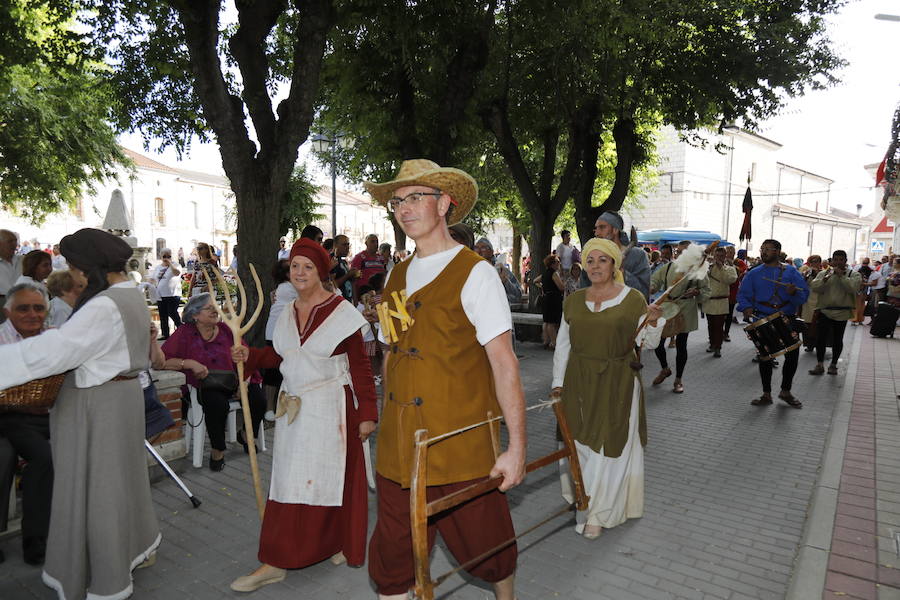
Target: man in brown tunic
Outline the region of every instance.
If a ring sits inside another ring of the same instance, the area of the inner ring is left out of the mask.
[[[485,420],[489,411],[505,416],[510,441],[507,450],[495,458],[488,427],[478,427],[429,446],[426,476],[428,500],[443,496],[487,476],[504,477],[499,490],[480,496],[429,523],[429,542],[439,531],[453,556],[462,564],[515,536],[504,492],[522,481],[524,474],[525,448],[524,394],[511,341],[511,319],[503,286],[496,271],[483,259],[451,238],[447,227],[463,219],[477,200],[477,183],[466,173],[425,160],[404,161],[396,180],[381,184],[366,183],[369,193],[392,211],[401,228],[416,244],[416,254],[393,268],[382,295],[384,302],[380,308],[382,341],[388,344],[384,362],[384,403],[377,459],[378,520],[369,548],[369,571],[381,599],[404,598],[414,583],[412,544],[409,523],[409,497],[415,430],[426,429],[430,438]],[[493,584],[497,599],[513,600],[516,550],[514,543],[468,570],[471,574]]]

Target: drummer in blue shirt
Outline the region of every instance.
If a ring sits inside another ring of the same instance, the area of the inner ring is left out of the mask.
[[[806,302],[809,292],[807,285],[803,277],[796,268],[780,261],[781,245],[777,240],[769,239],[763,242],[760,248],[761,264],[746,272],[740,286],[737,297],[737,309],[742,312],[746,320],[753,316],[764,317],[779,311],[790,318],[796,315],[800,307]],[[785,363],[782,373],[782,385],[778,397],[792,407],[798,409],[802,408],[802,403],[791,394],[792,379],[797,369],[799,352],[798,348],[784,354]],[[765,361],[760,360],[758,364],[764,392],[761,397],[750,402],[753,406],[772,405],[771,388],[773,365],[771,360]]]

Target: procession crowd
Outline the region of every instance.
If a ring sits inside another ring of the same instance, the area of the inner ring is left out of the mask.
[[[818,357],[811,375],[837,374],[846,324],[862,325],[868,315],[873,334],[895,324],[900,303],[900,257],[849,265],[846,252],[790,260],[777,240],[764,240],[755,259],[729,245],[706,249],[689,242],[644,249],[627,237],[621,215],[608,211],[597,219],[593,237],[578,250],[567,230],[528,289],[490,243],[461,222],[478,200],[477,182],[463,171],[421,159],[404,161],[394,180],[364,186],[393,216],[417,249],[409,258],[370,235],[354,257],[346,235],[331,238],[309,225],[292,245],[283,237],[270,265],[274,286],[262,347],[238,344],[223,319],[221,279],[236,272],[236,262],[225,269],[214,247],[200,242],[188,257],[165,248],[145,279],[128,274],[133,249],[120,238],[96,229],[81,229],[48,249],[19,254],[16,234],[0,229],[0,365],[0,390],[51,377],[65,377],[53,409],[0,413],[0,499],[4,499],[21,456],[23,559],[43,568],[42,580],[62,598],[129,597],[132,569],[151,566],[162,546],[147,479],[144,443],[175,423],[156,397],[150,367],[185,373],[184,397],[197,396],[210,440],[209,469],[225,469],[225,425],[238,386],[236,365],[243,363],[252,430],[237,434],[246,453],[263,420],[274,421],[273,465],[260,533],[257,569],[232,581],[231,588],[246,593],[284,580],[289,572],[323,561],[366,565],[379,598],[404,598],[416,582],[409,499],[418,429],[443,439],[429,447],[424,475],[429,501],[455,493],[489,476],[501,479],[501,485],[427,521],[429,547],[439,531],[451,554],[470,574],[492,584],[497,599],[514,599],[517,547],[505,492],[525,478],[525,396],[513,344],[511,309],[527,295],[540,295],[545,347],[554,351],[550,399],[560,402],[581,469],[560,468],[561,494],[573,503],[581,486],[591,501],[576,513],[575,532],[589,539],[644,512],[644,446],[649,442],[641,372],[649,348],[661,367],[651,384],[659,385],[672,376],[667,350],[675,348],[673,393],[684,392],[688,362],[687,339],[705,319],[709,353],[720,358],[734,325],[743,320],[756,347],[762,393],[751,405],[771,405],[773,369],[782,367],[778,398],[795,409],[803,405],[791,392],[801,345]],[[503,415],[509,436],[506,450],[499,448],[488,427],[472,427],[492,415]],[[378,522],[367,540],[369,487],[376,490]],[[378,433],[374,471],[369,464],[369,438]],[[146,299],[156,304],[160,326],[153,326]],[[6,507],[0,504],[0,530],[5,529]],[[528,260],[520,271],[538,267]]]

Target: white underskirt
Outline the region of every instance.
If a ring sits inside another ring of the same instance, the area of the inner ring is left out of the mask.
[[[644,505],[644,454],[638,431],[640,395],[641,390],[639,381],[635,380],[629,422],[628,439],[619,458],[611,458],[593,451],[590,447],[575,441],[586,492],[590,498],[588,510],[576,512],[576,532],[581,534],[586,524],[610,529],[630,519],[642,517]],[[564,460],[560,462],[562,494],[566,502],[575,502],[568,462]]]

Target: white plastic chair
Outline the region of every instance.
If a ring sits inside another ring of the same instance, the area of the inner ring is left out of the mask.
[[[206,437],[206,425],[202,409],[197,398],[197,389],[189,385],[191,403],[185,418],[184,431],[184,436],[187,452],[190,453],[193,446],[192,461],[193,466],[198,468],[202,466],[203,460],[204,445]],[[236,413],[241,407],[239,400],[231,400],[226,425],[226,440],[233,443],[237,441]],[[260,452],[267,451],[265,436],[265,420],[260,423],[258,435],[256,437]]]

